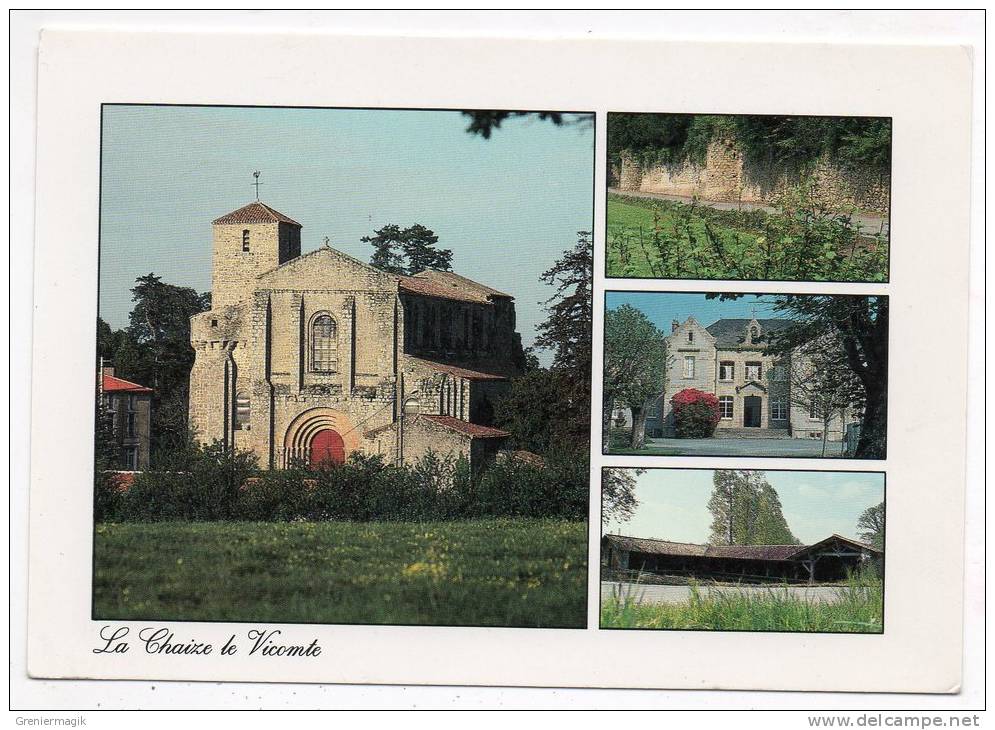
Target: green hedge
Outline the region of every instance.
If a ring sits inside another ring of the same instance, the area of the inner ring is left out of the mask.
[[[447,520],[490,517],[517,517],[582,519],[587,516],[589,477],[587,456],[547,462],[545,468],[508,459],[493,463],[479,475],[473,475],[466,460],[443,459],[431,453],[413,466],[398,467],[384,462],[382,458],[355,454],[345,464],[319,469],[258,470],[254,457],[246,452],[229,453],[214,445],[176,461],[169,470],[141,472],[128,489],[120,489],[102,473],[95,480],[94,513],[97,522],[216,521],[311,521],[334,520],[371,521]]]

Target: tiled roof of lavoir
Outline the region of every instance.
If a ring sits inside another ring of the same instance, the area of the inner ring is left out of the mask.
[[[475,438],[502,438],[511,435],[507,432],[502,430],[467,422],[450,416],[436,415],[422,415],[417,418],[422,418],[437,424],[451,429]]]
[[[748,319],[721,319],[705,328],[716,340],[716,347],[736,347],[744,344],[747,327],[752,320]],[[769,341],[768,334],[784,329],[794,323],[788,319],[757,319],[761,329],[761,339],[764,343]]]
[[[102,376],[102,390],[105,392],[120,392],[143,393],[153,393],[152,389],[114,376],[106,374]]]
[[[836,540],[876,553],[880,552],[872,546],[835,534],[813,545],[708,545],[674,542],[649,538],[637,538],[619,535],[605,535],[604,539],[618,549],[648,554],[680,556],[690,556],[755,560],[790,560],[814,547],[820,546],[824,543]]]
[[[213,225],[234,225],[281,222],[300,227],[302,225],[282,213],[259,201],[255,201],[213,221]]]
[[[605,535],[608,542],[621,549],[641,553],[663,555],[708,557],[740,559],[787,560],[791,555],[807,547],[799,545],[706,545],[674,542],[647,538],[635,538],[618,535]]]

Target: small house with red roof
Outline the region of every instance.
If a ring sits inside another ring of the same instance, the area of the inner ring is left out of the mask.
[[[120,454],[119,461],[115,466],[119,469],[129,471],[138,471],[147,469],[149,465],[150,443],[151,404],[153,392],[151,388],[117,377],[113,366],[101,365],[98,385],[101,407],[112,417],[114,438]]]
[[[431,451],[442,456],[466,457],[476,468],[492,459],[509,435],[494,426],[494,405],[524,361],[512,296],[452,272],[427,270],[408,277],[376,268],[327,245],[301,254],[301,224],[258,200],[213,220],[212,309],[191,318],[191,342],[196,354],[190,378],[190,422],[199,440],[255,452],[263,468],[342,462],[353,452],[382,456],[388,463],[411,463]]]

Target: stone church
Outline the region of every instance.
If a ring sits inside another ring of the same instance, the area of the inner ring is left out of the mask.
[[[522,364],[522,346],[516,330],[514,297],[450,272],[427,270],[410,277],[385,272],[327,246],[301,256],[301,224],[258,200],[213,221],[212,309],[191,318],[191,343],[197,355],[190,376],[190,421],[198,439],[254,452],[264,468],[282,468],[295,463],[340,463],[355,452],[381,456],[389,463],[412,463],[430,451],[443,456],[464,456],[477,470],[500,450],[509,434],[492,426],[494,405]]]
[[[654,436],[674,436],[671,400],[678,392],[692,387],[718,396],[720,415],[715,435],[822,438],[827,423],[817,408],[792,391],[792,380],[808,366],[807,358],[797,352],[790,356],[776,356],[766,351],[771,335],[791,323],[784,319],[721,319],[705,328],[692,316],[682,322],[672,321],[670,335],[666,337],[667,366],[664,393],[648,413],[646,432]],[[836,441],[844,437],[844,422],[838,414],[828,419],[828,440]]]

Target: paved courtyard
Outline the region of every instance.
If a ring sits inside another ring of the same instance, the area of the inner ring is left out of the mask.
[[[646,440],[646,449],[636,453],[649,455],[712,456],[758,456],[822,458],[822,440],[809,439],[708,438],[702,439],[654,438]],[[838,458],[842,456],[843,446],[841,441],[829,441],[826,445],[826,457]]]
[[[601,586],[602,601],[609,600],[615,595],[630,596],[636,601],[642,603],[681,603],[690,599],[691,591],[689,586],[658,585],[610,582],[602,581]],[[785,590],[792,596],[811,602],[833,602],[839,599],[839,588],[832,586],[787,586],[742,585],[738,586],[706,587],[699,588],[704,593],[740,593],[760,596],[772,591],[781,595]]]

